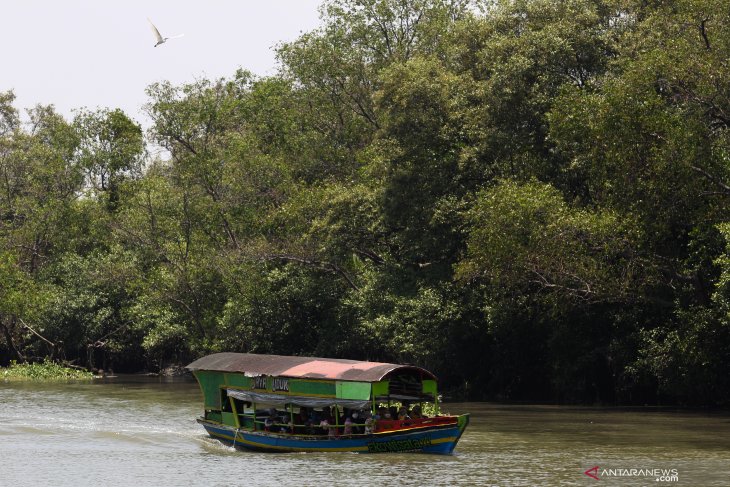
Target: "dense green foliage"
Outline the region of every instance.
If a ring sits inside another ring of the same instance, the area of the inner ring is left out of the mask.
[[[18,364],[13,360],[8,368],[0,368],[0,378],[6,381],[45,380],[88,380],[94,377],[92,373],[87,371],[66,367],[50,361],[45,361],[41,363],[28,363]]]
[[[0,95],[0,349],[4,362],[48,356],[116,370],[155,368],[218,350],[298,354],[416,363],[436,371],[446,389],[473,399],[543,400],[646,404],[726,405],[730,403],[730,70],[730,0],[497,0],[476,4],[463,0],[327,0],[322,7],[322,27],[278,48],[279,73],[262,79],[241,70],[228,79],[202,80],[179,87],[163,82],[148,87],[149,143],[164,149],[161,157],[150,156],[142,129],[119,110],[84,112],[67,122],[49,107],[36,107],[22,124],[10,92]]]

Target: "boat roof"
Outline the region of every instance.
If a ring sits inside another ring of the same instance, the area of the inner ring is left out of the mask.
[[[212,371],[242,373],[248,376],[258,376],[263,375],[296,378],[303,378],[371,382],[378,382],[394,372],[405,372],[416,373],[424,379],[437,379],[432,373],[420,367],[409,365],[341,359],[310,357],[255,354],[225,352],[205,356],[189,364],[186,368],[192,371]]]

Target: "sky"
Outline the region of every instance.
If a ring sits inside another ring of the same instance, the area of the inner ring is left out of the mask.
[[[143,126],[150,125],[141,108],[148,101],[144,88],[155,82],[167,80],[177,85],[203,78],[212,79],[232,76],[239,67],[261,76],[277,72],[274,48],[278,43],[295,40],[301,33],[313,30],[319,25],[318,0],[210,0],[204,1],[174,0],[5,0],[0,2],[2,13],[0,71],[0,93],[12,89],[16,96],[15,107],[22,110],[41,104],[53,104],[64,117],[71,120],[76,109],[120,108]],[[185,34],[182,38],[170,40],[158,47],[147,18],[152,21],[164,37]]]

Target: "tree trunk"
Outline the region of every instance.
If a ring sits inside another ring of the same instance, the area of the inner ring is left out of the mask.
[[[26,362],[25,358],[16,347],[13,340],[12,335],[9,328],[4,319],[0,316],[0,326],[2,330],[5,340],[10,351],[15,360],[22,363]]]

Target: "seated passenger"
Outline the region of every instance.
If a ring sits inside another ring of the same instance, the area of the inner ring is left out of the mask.
[[[275,423],[278,421],[278,414],[275,408],[271,407],[268,411],[268,416],[264,422],[264,431],[273,431]]]
[[[361,411],[354,411],[351,416],[354,424],[353,429],[353,434],[363,434],[363,429],[362,425],[364,424],[365,420],[364,413]]]
[[[409,415],[405,406],[401,406],[398,411],[398,417],[397,415],[398,420],[404,420],[411,419]]]
[[[335,437],[336,433],[336,427],[332,425],[331,424],[328,417],[324,417],[321,421],[320,424],[320,428],[322,428],[327,435],[328,437],[333,438]]]
[[[390,416],[391,419],[397,419],[398,415],[398,410],[396,406],[392,406],[388,408],[388,409]]]
[[[364,434],[371,434],[373,431],[374,424],[374,420],[371,413],[369,411],[365,413],[364,428]]]
[[[383,407],[379,412],[378,416],[376,416],[374,424],[374,431],[381,431],[389,429],[393,427],[392,419],[391,413],[389,409]]]
[[[282,425],[280,429],[280,432],[285,433],[293,433],[293,425],[291,421],[291,417],[289,416],[282,415],[280,419]]]
[[[301,407],[298,416],[294,419],[296,419],[296,423],[295,432],[307,434],[314,434],[311,430],[312,422],[310,418],[310,414],[305,407]]]
[[[417,404],[415,405],[414,405],[409,414],[411,418],[415,419],[419,419],[423,418],[423,416],[421,412],[421,406]]]
[[[353,422],[351,418],[352,417],[347,417],[344,422],[344,424],[343,435],[348,436],[352,435],[353,431]]]

